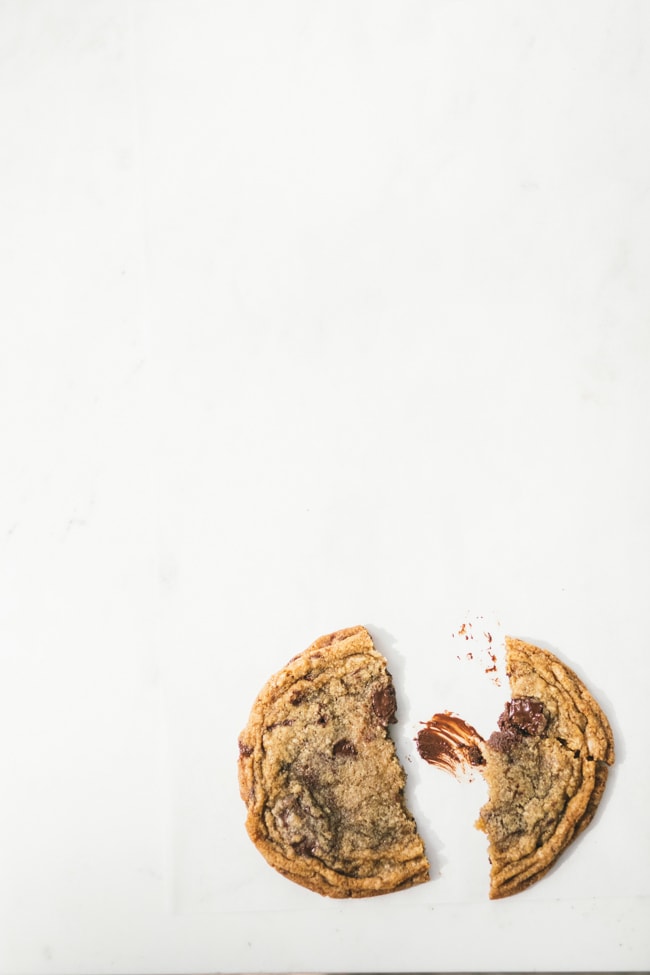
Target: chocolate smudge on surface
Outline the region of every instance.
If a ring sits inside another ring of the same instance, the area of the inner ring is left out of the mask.
[[[418,752],[422,758],[430,764],[442,769],[457,777],[471,768],[484,763],[480,747],[484,740],[475,728],[458,716],[446,711],[435,715],[423,725],[416,738]]]

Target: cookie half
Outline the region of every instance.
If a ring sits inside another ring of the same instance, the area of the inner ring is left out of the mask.
[[[506,640],[506,667],[513,696],[499,719],[499,730],[480,746],[485,764],[481,768],[489,788],[489,800],[481,809],[477,827],[488,835],[491,866],[490,897],[496,899],[521,892],[546,874],[562,853],[593,818],[605,788],[609,767],[614,761],[614,739],[607,717],[578,676],[552,653],[508,636]]]
[[[246,827],[251,839],[270,865],[289,879],[320,894],[338,898],[372,896],[406,888],[429,879],[429,864],[414,820],[404,801],[405,776],[387,729],[395,719],[395,692],[385,658],[376,651],[366,628],[359,626],[321,637],[267,682],[254,704],[247,726],[239,738],[239,782],[241,796],[247,807]]]

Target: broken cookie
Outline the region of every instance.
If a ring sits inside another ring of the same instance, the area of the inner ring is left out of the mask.
[[[479,768],[488,785],[488,800],[480,812],[477,827],[487,834],[490,863],[490,898],[495,899],[519,893],[543,877],[593,817],[605,789],[609,767],[614,761],[614,743],[611,728],[603,711],[576,674],[549,651],[506,636],[506,664],[512,695],[498,721],[498,728],[486,741],[462,719],[437,714],[424,725],[417,739],[419,754],[432,764],[454,772],[468,763]]]
[[[520,892],[544,876],[562,853],[592,819],[605,789],[609,767],[614,761],[614,739],[605,714],[577,675],[552,653],[513,638],[506,638],[506,667],[513,697],[499,720],[499,729],[481,746],[485,764],[481,769],[489,787],[489,799],[481,810],[477,826],[488,835],[491,866],[490,898],[499,898]]]
[[[365,627],[353,627],[320,638],[267,682],[254,704],[247,726],[239,738],[239,786],[247,811],[246,827],[251,839],[270,865],[289,879],[323,895],[342,898],[372,896],[402,889],[429,880],[429,865],[416,824],[404,801],[405,776],[387,729],[395,719],[395,692],[385,659],[375,648]]]

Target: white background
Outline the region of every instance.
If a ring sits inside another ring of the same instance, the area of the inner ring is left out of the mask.
[[[650,496],[650,237],[650,7],[645,3],[436,0],[256,3],[237,0],[4,0],[0,5],[0,845],[0,968],[3,973],[334,971],[628,970],[650,968],[647,720],[649,668]],[[341,904],[295,887],[270,870],[246,837],[236,778],[237,737],[263,681],[320,634],[358,623],[367,625],[396,678],[400,721],[393,731],[408,777],[408,795],[433,863],[431,884],[379,899]],[[617,740],[617,763],[595,823],[547,878],[518,898],[489,903],[486,839],[472,827],[485,793],[481,781],[459,783],[419,761],[412,741],[422,719],[450,707],[489,734],[508,689],[486,673],[485,631],[499,651],[506,632],[546,645],[577,670],[609,713]],[[474,625],[473,661],[457,632],[463,622]]]

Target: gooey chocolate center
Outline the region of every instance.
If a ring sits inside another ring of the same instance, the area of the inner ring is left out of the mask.
[[[523,739],[529,737],[542,737],[548,725],[548,719],[541,702],[533,698],[527,697],[513,699],[506,703],[504,710],[498,720],[498,730],[493,733],[488,740],[488,746],[497,751],[506,752]]]

